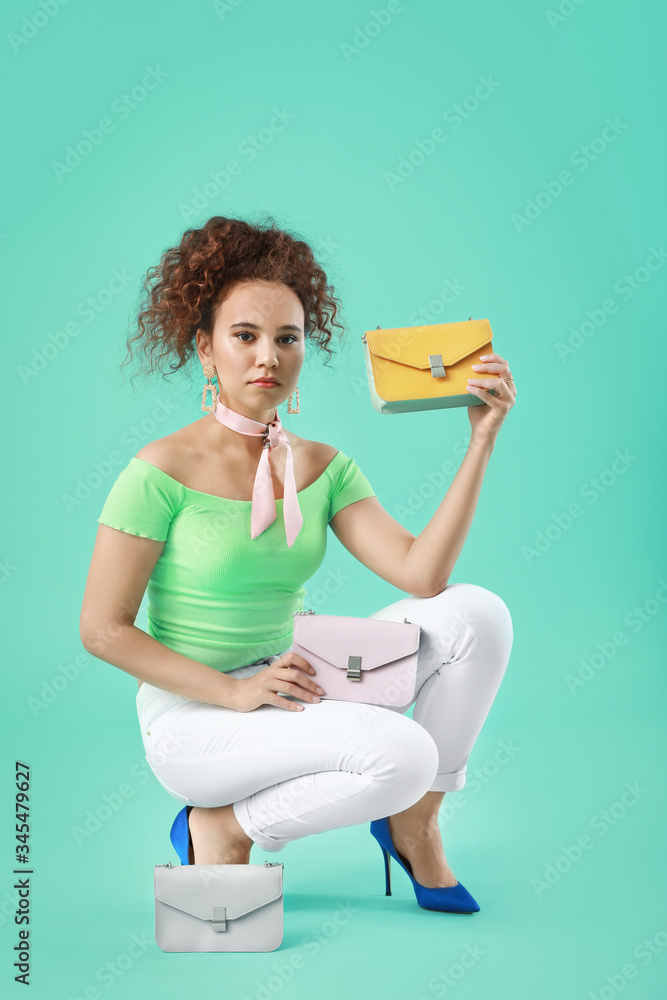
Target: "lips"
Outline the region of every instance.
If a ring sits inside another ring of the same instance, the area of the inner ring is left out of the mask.
[[[253,380],[250,384],[260,383],[277,385],[278,384],[277,380],[273,379],[259,378],[260,379]]]

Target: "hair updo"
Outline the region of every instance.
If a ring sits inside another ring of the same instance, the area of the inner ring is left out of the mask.
[[[126,341],[128,355],[120,367],[132,360],[132,344],[137,340],[144,357],[150,361],[149,375],[157,369],[164,373],[179,371],[196,353],[196,332],[198,328],[212,335],[216,308],[233,285],[241,281],[260,280],[282,283],[292,289],[302,303],[305,323],[304,339],[313,341],[330,356],[333,352],[328,346],[333,334],[332,326],[345,327],[336,318],[340,302],[334,295],[323,268],[316,262],[309,244],[276,226],[271,216],[268,223],[254,225],[245,220],[213,216],[200,229],[192,228],[185,231],[179,245],[165,250],[158,266],[150,267],[143,280],[143,295],[137,320],[138,331]]]

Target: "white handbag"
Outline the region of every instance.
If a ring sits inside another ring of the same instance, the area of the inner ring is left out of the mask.
[[[186,865],[174,866],[169,863],[154,866],[155,909],[155,936],[157,945],[165,952],[260,952],[277,950],[283,939],[283,864],[266,862],[262,865],[256,864]]]

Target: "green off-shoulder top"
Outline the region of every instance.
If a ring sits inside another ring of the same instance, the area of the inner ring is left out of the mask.
[[[277,517],[271,525],[253,540],[250,536],[251,501],[228,499],[188,488],[152,464],[135,456],[119,474],[107,497],[98,522],[125,532],[166,542],[147,585],[149,634],[175,651],[224,672],[284,651],[292,644],[293,612],[303,609],[304,584],[320,567],[326,551],[328,523],[342,507],[376,494],[353,458],[339,450],[320,476],[297,495],[304,523],[292,547],[287,547],[281,499],[276,500]]]

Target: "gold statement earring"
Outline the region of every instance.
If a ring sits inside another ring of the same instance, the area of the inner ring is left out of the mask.
[[[288,399],[288,404],[287,413],[300,413],[299,396],[299,390],[297,385],[296,390],[296,409],[292,409],[292,399],[293,393],[291,393]]]
[[[210,413],[214,412],[217,406],[218,398],[218,393],[217,388],[213,385],[211,380],[216,374],[216,369],[215,365],[211,363],[207,363],[203,368],[203,373],[208,381],[205,385],[202,392],[202,404],[201,408],[203,412]],[[211,406],[206,406],[206,391],[211,390]]]

